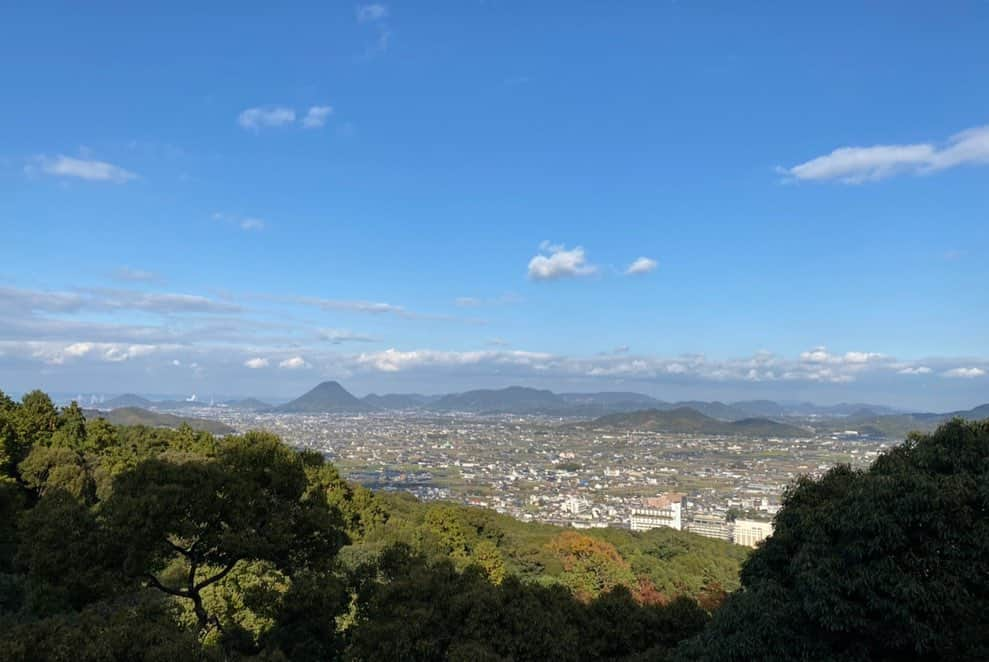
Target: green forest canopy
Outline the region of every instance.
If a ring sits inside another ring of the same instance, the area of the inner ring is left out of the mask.
[[[488,510],[447,503],[421,503],[406,494],[378,494],[347,482],[318,453],[294,451],[266,432],[219,437],[184,426],[176,430],[112,425],[98,418],[88,420],[76,405],[58,409],[44,393],[34,391],[17,403],[0,392],[0,633],[0,660],[242,659],[273,660],[409,660],[932,659],[987,657],[989,437],[988,425],[954,421],[882,455],[866,472],[838,466],[819,480],[802,478],[787,491],[774,535],[756,552],[667,528],[640,534],[618,529],[582,531],[521,522]]]

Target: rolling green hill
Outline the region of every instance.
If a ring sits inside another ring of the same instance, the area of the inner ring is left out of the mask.
[[[801,437],[810,435],[808,431],[799,427],[762,418],[748,418],[730,422],[717,420],[688,407],[682,407],[666,411],[653,409],[625,413],[613,414],[601,417],[583,425],[599,428],[612,428],[671,433],[687,433],[771,437]]]
[[[861,410],[846,418],[828,422],[820,425],[820,429],[830,431],[854,430],[860,433],[887,439],[902,439],[912,432],[931,432],[941,424],[954,418],[960,418],[968,420],[981,420],[989,417],[989,403],[967,410],[961,410],[944,413],[910,413],[890,415],[876,415],[872,410]]]
[[[155,403],[143,397],[133,394],[124,394],[104,402],[101,406],[107,409],[115,409],[125,407],[137,407],[146,408],[154,405]]]
[[[498,413],[502,412],[519,413],[558,411],[567,409],[568,405],[567,401],[550,391],[514,386],[495,390],[483,389],[448,395],[429,405],[430,409],[445,411],[455,411],[481,413]]]
[[[193,430],[209,432],[216,435],[225,435],[237,432],[233,428],[221,422],[205,419],[178,416],[171,414],[155,412],[136,407],[121,407],[109,411],[95,410],[83,410],[87,418],[102,418],[116,425],[126,425],[130,426],[139,425],[150,427],[179,428],[182,424],[188,424]]]

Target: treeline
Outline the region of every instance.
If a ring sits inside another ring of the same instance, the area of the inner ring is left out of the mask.
[[[838,466],[819,480],[802,478],[787,490],[773,536],[755,552],[665,528],[642,534],[612,529],[583,532],[517,521],[487,510],[442,503],[423,504],[408,496],[376,493],[347,482],[319,454],[292,451],[271,434],[256,432],[219,438],[185,427],[175,430],[113,426],[100,419],[87,419],[76,405],[58,409],[43,392],[32,392],[16,403],[0,392],[0,660],[386,660],[759,660],[989,659],[989,423],[951,422],[884,454],[866,472]]]
[[[195,659],[328,660],[639,659],[663,658],[683,639],[699,632],[736,581],[744,549],[672,531],[643,536],[617,531],[584,533],[515,521],[487,510],[443,503],[425,504],[399,494],[379,495],[346,481],[319,454],[293,451],[271,434],[256,432],[220,438],[185,427],[176,430],[112,425],[99,418],[87,419],[76,405],[58,409],[44,393],[32,392],[17,403],[0,394],[0,642],[0,660],[174,659],[177,654]]]

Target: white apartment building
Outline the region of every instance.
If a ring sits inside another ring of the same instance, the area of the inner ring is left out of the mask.
[[[733,532],[733,540],[735,544],[752,547],[755,547],[758,543],[772,535],[773,531],[773,524],[770,522],[742,519],[736,519],[734,523]]]
[[[683,494],[673,493],[668,493],[655,498],[644,499],[641,507],[631,509],[630,528],[636,531],[643,531],[665,526],[678,530],[682,529]]]
[[[577,515],[584,511],[589,505],[589,504],[586,500],[576,496],[572,496],[567,497],[562,506],[563,512],[569,513],[575,515]]]
[[[709,514],[696,514],[686,525],[687,530],[706,537],[718,539],[730,542],[733,540],[733,534],[732,525],[726,521],[724,516]]]

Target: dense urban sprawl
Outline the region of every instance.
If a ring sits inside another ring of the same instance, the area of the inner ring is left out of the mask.
[[[888,445],[849,434],[820,434],[797,439],[658,433],[594,428],[540,416],[423,415],[398,413],[355,415],[257,413],[219,407],[187,408],[186,414],[218,419],[239,430],[260,428],[274,432],[294,446],[321,451],[352,480],[376,489],[409,491],[424,500],[446,499],[490,508],[525,521],[538,521],[584,528],[614,526],[642,529],[663,525],[751,545],[772,532],[768,523],[777,510],[784,488],[800,475],[818,476],[837,463],[866,466]]]

